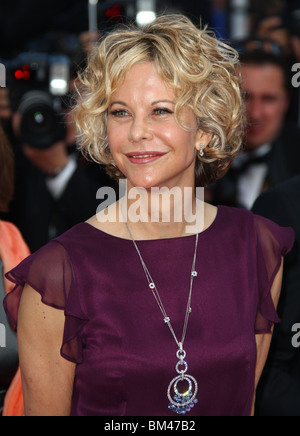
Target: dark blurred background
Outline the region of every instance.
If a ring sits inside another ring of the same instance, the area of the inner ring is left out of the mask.
[[[10,55],[15,51],[23,50],[27,42],[51,30],[79,33],[88,30],[88,0],[43,0],[42,2],[37,0],[16,0],[13,2],[9,0],[1,0],[0,17],[0,53]],[[167,9],[172,10],[181,10],[191,14],[196,17],[202,15],[205,22],[209,20],[209,11],[213,3],[208,0],[190,0],[187,2],[176,0],[169,2],[163,0],[159,2],[159,6],[153,2],[155,9],[163,10]],[[107,18],[113,14],[113,9],[117,16],[120,9],[122,15],[133,18],[137,6],[135,1],[102,1],[100,0],[98,4],[99,14],[99,28],[106,26],[105,13]],[[228,3],[225,1],[219,3]]]
[[[39,37],[45,33],[51,31],[56,31],[68,33],[81,33],[89,29],[88,16],[88,0],[17,0],[13,1],[5,0],[1,0],[0,13],[0,54],[3,56],[10,56],[14,53],[23,50],[30,40]],[[129,0],[125,1],[104,1],[100,0],[98,4],[98,9],[99,29],[100,31],[115,22],[119,21],[120,15],[127,17],[131,20],[134,19],[138,7],[137,2]],[[168,2],[163,0],[158,2],[151,2],[156,11],[175,10],[182,10],[196,17],[202,15],[205,22],[209,20],[209,10],[212,3],[208,0],[190,0],[187,2],[176,0]],[[185,3],[189,6],[181,6]]]
[[[278,16],[282,17],[282,23],[276,27],[287,27],[293,32],[299,32],[300,28],[300,4],[299,0],[245,0],[118,0],[98,0],[98,17],[99,31],[104,30],[121,20],[134,20],[139,10],[152,10],[157,13],[172,12],[182,12],[192,17],[197,21],[202,17],[202,22],[208,24],[219,32],[221,36],[233,39],[244,38],[255,31],[259,22],[267,17]],[[79,34],[89,29],[88,0],[17,0],[13,1],[7,0],[1,0],[0,15],[0,56],[7,57],[25,49],[29,41],[39,38],[44,34],[51,31]]]

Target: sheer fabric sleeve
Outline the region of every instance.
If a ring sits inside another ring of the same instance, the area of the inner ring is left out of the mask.
[[[255,215],[255,222],[256,245],[257,261],[258,285],[258,293],[259,301],[256,320],[255,333],[271,333],[272,327],[275,323],[280,323],[280,320],[276,312],[272,298],[271,291],[274,280],[280,269],[283,257],[291,250],[294,244],[295,235],[292,228],[284,228],[265,218]]]
[[[42,302],[47,305],[57,309],[63,310],[65,315],[65,322],[63,340],[61,351],[61,355],[65,358],[75,363],[82,363],[82,349],[81,332],[83,327],[88,320],[81,308],[75,274],[68,254],[64,247],[57,241],[53,241],[26,259],[15,268],[6,274],[7,279],[15,284],[13,291],[7,295],[4,301],[4,307],[8,317],[17,330],[18,311],[23,290],[26,283],[41,295]]]

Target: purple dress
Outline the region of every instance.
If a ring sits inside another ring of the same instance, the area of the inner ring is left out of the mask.
[[[126,240],[106,234],[86,223],[81,223],[35,253],[8,274],[8,278],[16,283],[15,290],[5,299],[5,308],[12,321],[16,322],[20,299],[25,281],[40,293],[44,303],[65,311],[65,329],[61,352],[63,357],[77,364],[72,402],[72,416],[178,416],[168,409],[167,389],[170,382],[177,374],[175,370],[177,346],[166,324],[149,287],[139,258],[131,240]],[[198,403],[187,416],[250,416],[253,397],[256,356],[255,334],[269,332],[273,324],[279,322],[270,293],[273,280],[280,267],[281,259],[292,247],[294,240],[293,229],[282,228],[270,221],[246,211],[220,206],[215,222],[199,236],[196,270],[198,275],[194,282],[191,314],[184,346],[187,353],[188,373],[196,378],[199,386]],[[177,336],[181,337],[189,290],[190,276],[195,244],[195,236],[180,238],[136,242],[156,285]]]

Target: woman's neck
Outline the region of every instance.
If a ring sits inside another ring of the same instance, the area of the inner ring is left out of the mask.
[[[127,189],[126,193],[119,203],[120,211],[120,215],[127,223],[136,239],[157,239],[180,237],[202,232],[204,226],[204,208],[203,189],[200,188],[196,190],[192,187],[178,188],[180,187],[168,188],[152,188],[148,190],[134,187],[134,188]]]

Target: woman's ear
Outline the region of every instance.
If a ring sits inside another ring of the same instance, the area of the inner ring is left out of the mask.
[[[206,133],[201,130],[198,130],[197,134],[196,139],[195,147],[198,153],[199,152],[201,156],[202,157],[203,157],[205,148],[208,146],[211,141],[212,137],[212,134],[210,133]]]

